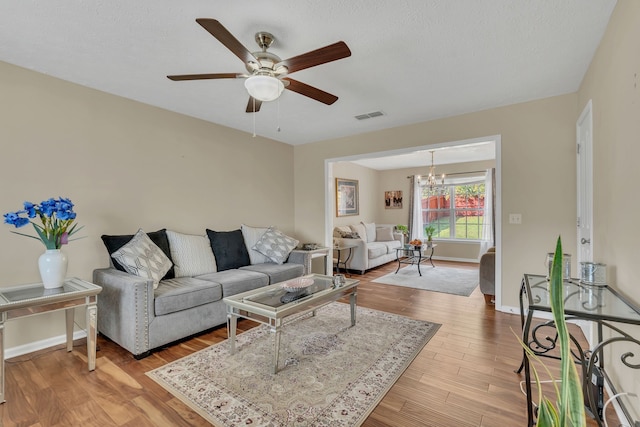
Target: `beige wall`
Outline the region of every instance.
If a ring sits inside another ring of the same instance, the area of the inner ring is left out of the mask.
[[[637,196],[640,177],[638,162],[640,155],[640,51],[638,43],[640,39],[640,2],[633,0],[619,0],[610,21],[604,37],[578,92],[578,113],[582,111],[588,101],[592,100],[593,116],[594,236],[593,240],[594,260],[607,264],[610,282],[634,303],[640,306],[640,287],[638,283],[638,244],[640,237],[637,214],[640,209],[640,200]],[[640,371],[626,368],[619,368],[612,374],[619,385],[619,391],[634,391],[640,396]],[[632,351],[637,355],[633,363],[638,363],[639,347],[626,347],[609,356],[608,361],[619,361],[619,355],[626,350]],[[639,339],[640,328],[625,326],[626,330]],[[640,419],[640,399],[635,398],[634,403],[636,419]]]
[[[39,202],[49,197],[66,196],[76,204],[77,220],[85,228],[78,234],[86,237],[63,248],[69,259],[69,274],[90,280],[94,268],[108,266],[108,257],[100,239],[101,234],[133,233],[140,227],[150,231],[165,227],[182,232],[204,234],[206,228],[217,230],[232,230],[244,223],[255,225],[274,225],[289,233],[294,232],[293,201],[293,147],[166,111],[55,79],[0,62],[0,79],[2,134],[2,154],[0,158],[0,180],[1,184],[0,213],[19,210],[25,200]],[[4,224],[0,236],[0,286],[39,281],[37,259],[45,247],[34,240],[11,234],[12,227]],[[7,328],[6,348],[65,333],[63,318],[59,314],[55,323],[42,316],[10,323]],[[83,317],[77,315],[79,323],[84,324]],[[20,231],[34,232],[28,227]]]
[[[340,226],[353,224],[361,222],[369,223],[376,222],[376,217],[379,201],[376,197],[379,175],[378,171],[349,162],[337,162],[333,164],[333,177],[338,178],[358,180],[359,194],[359,215],[353,215],[337,217],[335,209],[335,194],[330,197],[333,204],[332,214],[333,226]],[[323,197],[323,195],[318,196]]]
[[[575,130],[577,95],[570,94],[556,97],[366,134],[294,147],[295,191],[295,218],[297,235],[305,240],[325,241],[325,207],[320,195],[330,188],[325,179],[325,160],[410,147],[415,147],[496,135],[501,135],[502,207],[502,247],[498,254],[502,256],[502,305],[517,307],[520,281],[524,272],[543,272],[544,255],[553,249],[557,236],[562,235],[568,252],[575,252],[575,210],[576,202]],[[522,213],[523,225],[511,225],[505,222],[509,213]]]

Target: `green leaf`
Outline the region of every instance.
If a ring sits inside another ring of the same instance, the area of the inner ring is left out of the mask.
[[[580,379],[570,349],[571,342],[564,314],[563,277],[562,267],[563,263],[563,256],[561,238],[558,236],[552,267],[550,280],[551,306],[556,329],[558,333],[558,341],[560,346],[561,368],[561,391],[558,397],[559,419],[559,426],[586,426],[586,420],[584,408],[584,401]]]

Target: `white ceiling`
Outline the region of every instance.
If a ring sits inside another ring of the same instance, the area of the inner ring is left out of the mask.
[[[165,75],[176,74],[246,72],[243,63],[197,23],[196,18],[216,18],[250,51],[258,50],[253,37],[257,31],[269,31],[277,38],[270,51],[285,59],[343,40],[353,52],[351,57],[294,73],[291,77],[340,97],[331,107],[285,89],[279,101],[264,104],[255,117],[256,134],[294,145],[341,137],[577,91],[615,5],[615,0],[566,0],[544,1],[518,0],[326,0],[322,1],[122,0],[65,1],[3,0],[0,4],[0,60],[92,88],[251,133],[254,115],[245,112],[248,98],[241,79],[170,82]],[[382,117],[359,121],[353,116],[382,110]]]

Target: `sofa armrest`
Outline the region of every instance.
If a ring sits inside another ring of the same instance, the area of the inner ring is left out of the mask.
[[[98,330],[115,342],[136,356],[143,354],[150,350],[149,343],[149,324],[154,320],[154,296],[153,281],[133,275],[112,268],[94,269],[92,282],[102,287],[102,291],[98,300]]]
[[[311,253],[299,250],[295,250],[295,248],[289,255],[288,259],[287,259],[286,263],[292,263],[299,264],[305,266],[311,262],[310,259],[311,259],[310,254]]]
[[[339,244],[354,244],[356,245],[352,250],[351,258],[347,264],[347,269],[359,271],[363,273],[369,268],[367,243],[361,238],[356,239],[334,238],[335,242]],[[343,260],[349,254],[347,249],[342,255]],[[337,251],[334,250],[334,258],[337,258]]]

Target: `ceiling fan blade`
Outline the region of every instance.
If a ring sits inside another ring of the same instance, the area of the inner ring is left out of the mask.
[[[262,101],[256,99],[250,96],[249,99],[246,110],[247,113],[259,112],[261,107]]]
[[[167,76],[170,80],[177,81],[190,80],[213,79],[239,78],[244,76],[236,73],[215,73],[213,74],[199,74],[177,75],[173,75]]]
[[[294,72],[340,59],[351,56],[351,52],[347,45],[342,41],[336,43],[284,60],[275,65],[274,69],[281,65],[285,65],[288,69],[289,74]]]
[[[218,40],[245,63],[250,63],[252,62],[257,63],[258,61],[247,48],[243,45],[221,24],[217,20],[208,18],[199,18],[195,20],[199,24]]]
[[[287,89],[316,100],[325,104],[330,105],[337,101],[338,97],[329,93],[299,81],[288,78],[281,79],[289,82],[289,85],[285,87]]]

